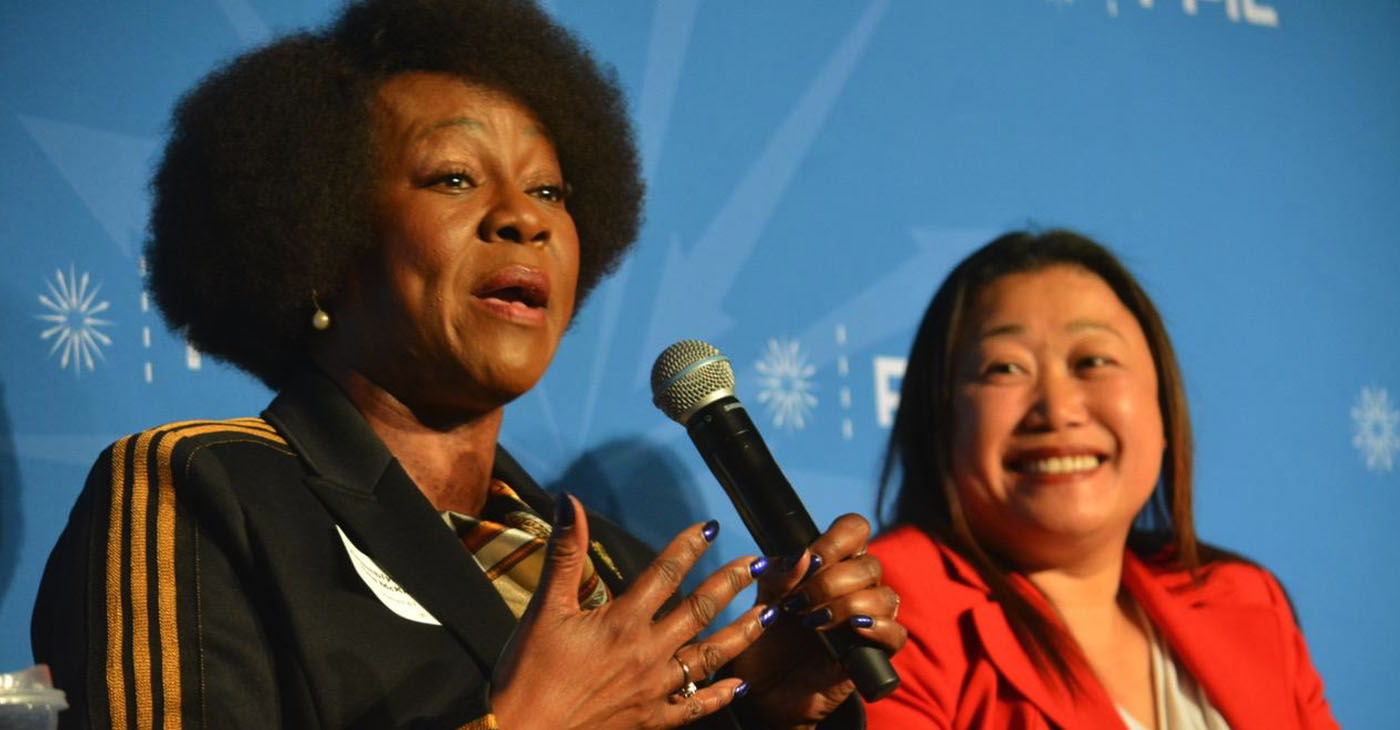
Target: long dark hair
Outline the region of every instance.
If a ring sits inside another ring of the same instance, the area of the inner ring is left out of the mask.
[[[1203,546],[1196,537],[1192,513],[1192,450],[1190,422],[1182,375],[1162,318],[1150,298],[1123,264],[1103,246],[1075,232],[1054,230],[1039,234],[1013,232],[1001,236],[968,256],[951,271],[935,294],[919,326],[903,378],[900,401],[882,471],[878,505],[885,506],[887,491],[896,489],[892,515],[882,526],[914,525],[956,551],[976,569],[1002,607],[1015,634],[1043,675],[1057,675],[1068,688],[1079,687],[1069,658],[1080,655],[1074,642],[1011,584],[1012,567],[979,544],[972,533],[951,479],[951,452],[954,429],[954,365],[972,304],[985,287],[1007,274],[1037,271],[1053,265],[1072,265],[1099,276],[1134,316],[1146,336],[1158,377],[1158,395],[1166,444],[1159,481],[1129,536],[1129,548],[1144,559],[1195,571],[1203,563],[1225,553]]]

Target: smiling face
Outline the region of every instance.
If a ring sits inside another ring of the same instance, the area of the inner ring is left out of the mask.
[[[552,143],[533,113],[510,97],[449,75],[414,72],[391,77],[380,86],[374,106],[374,141],[377,169],[373,200],[379,249],[349,293],[335,304],[333,331],[354,368],[415,410],[477,413],[496,408],[533,387],[548,365],[573,313],[579,254],[578,236],[564,201],[564,180]]]
[[[952,478],[967,521],[978,541],[1027,569],[1064,566],[1095,551],[1121,552],[1132,521],[1150,495],[1158,479],[1165,445],[1156,371],[1149,345],[1137,320],[1100,277],[1074,265],[1054,265],[1037,271],[1005,275],[985,287],[975,299],[956,358]]]

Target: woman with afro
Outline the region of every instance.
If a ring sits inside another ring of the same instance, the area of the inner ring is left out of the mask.
[[[72,703],[61,723],[74,728],[487,728],[856,727],[862,716],[852,685],[803,626],[852,626],[869,641],[896,650],[905,640],[877,562],[863,553],[869,525],[856,516],[843,517],[807,551],[779,565],[752,556],[733,560],[679,601],[671,595],[719,530],[713,521],[684,530],[659,556],[570,496],[550,497],[496,444],[505,405],[537,384],[579,304],[636,237],[643,188],[621,93],[577,41],[527,1],[369,0],[351,5],[323,32],[286,37],[217,69],[180,102],[158,171],[147,253],[156,300],[169,323],[198,347],[256,376],[279,393],[259,418],[172,423],[121,439],[100,456],[48,564],[35,611],[32,644]],[[761,576],[758,602],[734,622],[694,641],[730,599]],[[778,620],[775,603],[806,604],[806,621]]]

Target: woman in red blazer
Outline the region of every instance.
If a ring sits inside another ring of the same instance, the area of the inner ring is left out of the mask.
[[[886,466],[885,484],[897,483],[893,529],[870,547],[884,564],[886,582],[904,599],[900,618],[911,638],[894,662],[904,681],[894,696],[869,708],[870,728],[1096,728],[1236,730],[1336,727],[1285,594],[1269,573],[1247,561],[1198,542],[1192,524],[1190,428],[1182,380],[1167,333],[1152,302],[1127,270],[1104,247],[1068,231],[1007,234],[970,255],[948,275],[923,318],[908,363]]]

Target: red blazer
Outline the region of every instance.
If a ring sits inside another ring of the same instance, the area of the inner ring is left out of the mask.
[[[1125,727],[1105,690],[1090,674],[1083,679],[1088,695],[1071,698],[1045,684],[1014,636],[1004,614],[970,564],[917,528],[903,527],[877,539],[869,550],[883,561],[884,579],[902,598],[898,619],[910,630],[910,642],[892,659],[904,682],[890,698],[866,706],[870,730],[1067,728],[1075,730]],[[1338,727],[1325,700],[1321,681],[1310,662],[1305,643],[1280,586],[1265,570],[1241,563],[1218,563],[1209,567],[1203,582],[1193,587],[1188,574],[1150,566],[1127,552],[1122,580],[1179,660],[1202,687],[1233,730],[1308,730]]]

